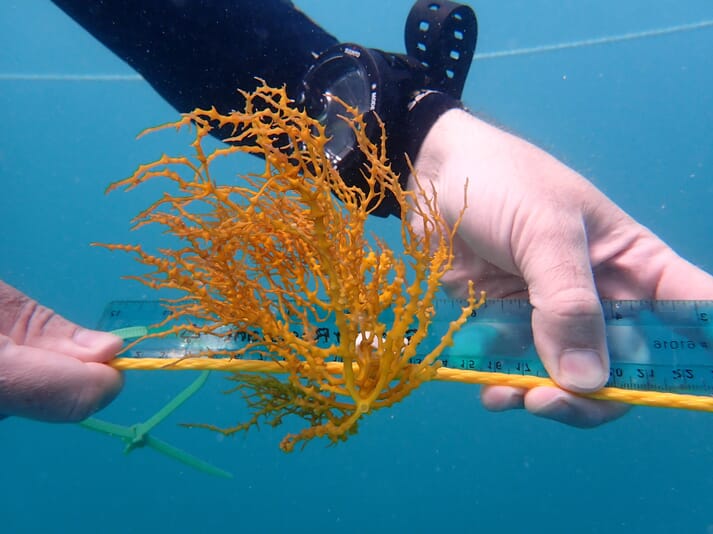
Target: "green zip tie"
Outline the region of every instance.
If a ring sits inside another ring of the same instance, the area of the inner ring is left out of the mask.
[[[149,329],[143,326],[134,326],[130,327],[127,327],[114,330],[109,332],[125,340],[142,337],[149,334]]]
[[[150,435],[149,432],[191,397],[200,390],[208,378],[210,371],[202,371],[199,377],[145,422],[127,426],[120,425],[95,418],[88,418],[78,424],[84,428],[121,439],[126,445],[123,452],[127,454],[138,448],[147,446],[188,466],[208,474],[224,478],[233,478],[232,474],[214,466],[178,448]],[[143,336],[149,333],[149,329],[142,326],[133,326],[119,329],[109,332],[126,340]]]

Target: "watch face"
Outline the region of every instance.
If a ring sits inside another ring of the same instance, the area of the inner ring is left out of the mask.
[[[331,138],[327,145],[327,149],[335,159],[340,160],[354,148],[355,138],[350,126],[341,117],[348,116],[346,109],[341,102],[344,102],[355,108],[361,113],[368,110],[369,100],[369,92],[368,81],[362,70],[356,69],[350,69],[332,83],[331,87],[323,94],[327,103],[326,130],[327,135]]]
[[[368,72],[358,57],[344,54],[332,57],[315,67],[306,81],[305,108],[310,116],[320,121],[326,128],[326,133],[330,140],[326,146],[329,157],[336,165],[355,148],[356,140],[350,126],[343,118],[349,115],[343,103],[357,109],[360,114],[369,111],[373,102],[371,83]]]

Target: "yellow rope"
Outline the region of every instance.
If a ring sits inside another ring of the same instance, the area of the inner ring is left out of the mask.
[[[108,363],[117,370],[209,370],[237,372],[283,373],[287,371],[278,362],[273,361],[203,358],[175,358],[171,359],[153,358],[116,358]],[[637,405],[674,408],[700,411],[713,412],[713,397],[652,391],[644,391],[605,387],[595,392],[586,394],[576,394],[582,397],[600,400],[605,400]],[[435,379],[438,380],[487,385],[501,385],[527,389],[543,386],[557,386],[551,379],[538,377],[443,368],[438,368]],[[324,364],[329,372],[337,373],[341,372],[343,364],[336,362],[330,362]]]

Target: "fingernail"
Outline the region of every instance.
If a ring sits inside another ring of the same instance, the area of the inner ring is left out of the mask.
[[[95,350],[100,350],[114,346],[121,343],[121,341],[118,337],[108,333],[99,331],[80,328],[75,333],[73,339],[78,345]]]
[[[589,391],[599,389],[606,381],[606,371],[602,361],[599,355],[596,351],[585,349],[566,349],[561,355],[559,363],[559,367],[558,382],[564,387],[579,390],[585,390]]]

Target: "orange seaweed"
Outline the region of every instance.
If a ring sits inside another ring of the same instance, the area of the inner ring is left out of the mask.
[[[358,419],[371,412],[395,404],[436,374],[439,356],[452,341],[452,335],[479,304],[471,283],[469,301],[440,342],[417,363],[411,363],[433,320],[433,305],[443,274],[452,267],[454,227],[449,227],[437,211],[435,194],[416,185],[414,192],[402,188],[386,157],[384,133],[376,144],[365,135],[365,123],[356,110],[345,106],[345,119],[366,159],[362,171],[368,187],[363,190],[345,183],[324,152],[328,139],[323,126],[294,105],[283,89],[260,85],[254,93],[244,92],[245,110],[221,114],[215,108],[185,113],[179,121],[153,129],[195,127],[192,157],[164,157],[138,168],[133,175],[109,187],[131,189],[148,180],[166,178],[174,186],[134,220],[134,227],[157,223],[180,240],[180,246],[148,253],[139,245],[104,245],[111,249],[129,251],[153,271],[137,278],[151,288],[180,290],[185,297],[173,303],[165,325],[174,324],[151,336],[166,336],[184,330],[227,337],[241,331],[249,340],[245,348],[230,357],[270,359],[280,363],[286,373],[283,377],[242,373],[232,376],[253,414],[248,421],[225,430],[209,424],[196,425],[232,434],[263,422],[277,427],[288,416],[298,416],[308,424],[297,433],[285,435],[280,448],[289,452],[299,443],[323,436],[335,443],[356,432]],[[392,193],[400,206],[402,253],[397,254],[383,241],[366,233],[365,222],[387,191]],[[264,172],[240,177],[230,184],[219,183],[210,175],[213,162],[240,152],[264,157]],[[233,132],[219,149],[204,151],[204,140],[217,128]],[[326,339],[322,328],[327,323],[336,327]],[[333,361],[344,363],[335,373]]]

